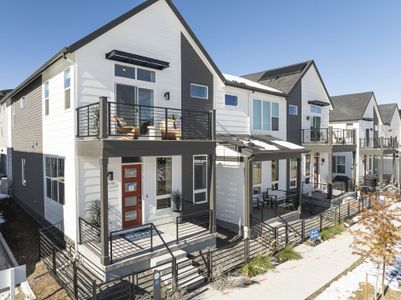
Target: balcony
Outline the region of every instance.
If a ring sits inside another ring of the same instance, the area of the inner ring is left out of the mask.
[[[304,144],[321,144],[344,145],[355,145],[355,130],[351,129],[341,129],[329,127],[330,128],[325,128],[303,129],[301,131],[301,142]]]
[[[397,149],[399,145],[397,139],[395,138],[371,138],[365,139],[367,138],[361,138],[360,141],[360,148],[363,149]]]
[[[107,98],[102,97],[99,102],[77,108],[77,138],[132,140],[212,140],[212,127],[213,113],[208,111],[195,111],[153,106],[119,103],[107,101]]]

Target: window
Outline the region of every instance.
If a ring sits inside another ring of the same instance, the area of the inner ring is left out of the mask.
[[[44,84],[44,100],[45,110],[45,114],[46,116],[49,115],[49,83],[47,80]]]
[[[208,199],[207,194],[207,157],[206,155],[202,155],[200,156],[194,156],[193,166],[194,180],[193,187],[194,192],[194,196],[193,200],[195,204],[203,203],[207,202]]]
[[[64,103],[65,109],[66,109],[70,108],[70,100],[71,96],[70,87],[71,82],[70,75],[70,68],[69,68],[64,71]]]
[[[290,159],[290,188],[293,188],[297,187],[297,159]]]
[[[298,115],[298,106],[296,105],[289,105],[288,110],[289,115],[296,115],[294,116]]]
[[[192,98],[208,99],[208,87],[206,86],[195,84],[191,83],[190,88],[190,94]]]
[[[156,187],[157,209],[163,209],[171,207],[171,197],[170,195],[172,191],[172,158],[166,157],[158,157],[156,163]]]
[[[271,103],[271,102],[254,99],[253,102],[253,114],[252,119],[253,125],[253,129],[259,130],[278,131],[279,129],[279,103]]]
[[[345,174],[345,156],[333,156],[333,160],[332,164],[333,168],[333,173],[338,173]]]
[[[262,174],[262,163],[260,162],[254,162],[252,166],[252,171],[253,189],[253,195],[260,195],[262,191],[261,192]]]
[[[272,188],[273,190],[277,190],[278,189],[279,173],[279,161],[277,160],[272,160],[271,163],[271,174]]]
[[[238,106],[238,97],[233,95],[230,95],[226,94],[225,97],[225,105],[228,106]]]
[[[310,109],[312,113],[316,113],[321,114],[322,110],[322,108],[318,106],[313,106],[313,104],[310,108]]]
[[[135,79],[135,68],[116,64],[115,67],[115,76],[120,77],[128,78],[131,79]]]
[[[22,110],[25,106],[25,97],[22,97],[20,100],[20,107]]]
[[[310,183],[311,171],[311,156],[310,154],[306,154],[305,157],[305,183],[308,184]]]
[[[272,131],[278,131],[279,129],[279,104],[277,103],[272,103],[272,122],[271,120],[272,126]]]
[[[27,159],[23,158],[21,160],[21,175],[22,185],[25,186],[26,186],[27,182],[26,177],[26,160]]]
[[[45,170],[46,174],[46,194],[47,198],[51,199],[63,205],[64,205],[64,198],[65,194],[64,189],[64,158],[46,156],[45,159],[46,166]]]
[[[137,69],[137,79],[143,81],[151,82],[155,82],[156,73],[153,71],[146,70],[142,69]]]

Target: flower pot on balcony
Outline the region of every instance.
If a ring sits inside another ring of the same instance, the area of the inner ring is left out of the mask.
[[[167,121],[167,128],[166,125],[166,121],[164,120],[163,119],[160,123],[160,130],[162,138],[162,139],[171,140],[177,140],[180,138],[181,132],[180,128],[178,128],[176,123],[175,118],[168,118]]]

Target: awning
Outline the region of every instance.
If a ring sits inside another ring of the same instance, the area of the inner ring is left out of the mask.
[[[330,104],[330,103],[318,100],[312,100],[308,101],[309,104],[319,106],[329,106]]]
[[[309,150],[299,145],[290,142],[284,141],[269,135],[217,135],[217,142],[247,157],[253,157],[255,161],[263,161],[296,158],[300,157],[304,153],[309,153]]]
[[[142,56],[117,50],[114,50],[106,54],[106,59],[127,63],[140,66],[151,68],[159,70],[162,70],[169,67],[169,62],[167,62],[159,60],[152,58]]]

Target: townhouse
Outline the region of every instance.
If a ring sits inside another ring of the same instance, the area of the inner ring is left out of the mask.
[[[393,105],[384,105],[381,109],[377,104],[376,98],[373,92],[366,92],[362,93],[343,95],[332,97],[334,108],[330,115],[330,124],[339,128],[356,130],[357,150],[354,158],[351,157],[349,153],[342,152],[336,153],[335,159],[340,166],[337,170],[338,174],[349,176],[353,173],[357,184],[364,185],[366,180],[370,180],[375,176],[379,182],[398,180],[397,177],[399,166],[397,155],[398,151],[399,129],[399,115],[397,107]],[[354,168],[351,161],[355,161]]]
[[[304,146],[310,152],[303,155],[302,189],[303,194],[323,196],[329,198],[336,195],[332,190],[333,180],[343,180],[337,177],[335,161],[333,167],[333,155],[338,152],[346,152],[351,154],[356,151],[355,132],[351,129],[332,127],[329,123],[329,114],[333,107],[330,96],[314,61],[304,62],[279,68],[246,75],[244,77],[260,84],[278,89],[287,94],[286,100],[287,104],[287,141]],[[346,184],[344,189],[348,190],[348,180],[344,180]],[[352,176],[347,179],[352,180]]]

